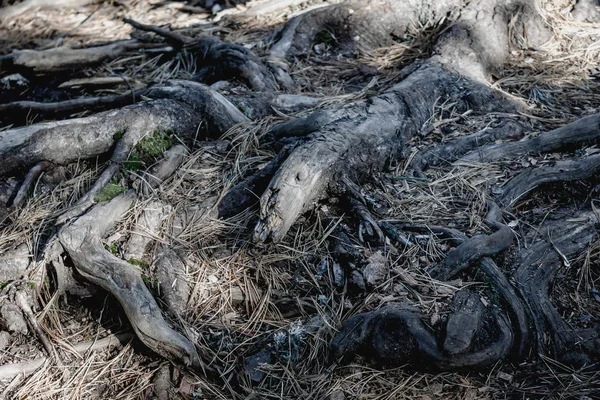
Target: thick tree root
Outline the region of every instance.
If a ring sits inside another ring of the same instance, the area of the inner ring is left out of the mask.
[[[240,78],[256,91],[275,91],[278,87],[272,75],[259,58],[254,55],[251,51],[242,46],[226,43],[216,37],[208,36],[189,46],[190,50],[195,52],[200,56],[198,61],[201,68],[200,72],[193,79],[210,84],[223,79]]]
[[[236,124],[249,121],[238,109],[221,95],[205,86],[194,82],[173,81],[165,85],[154,88],[148,92],[148,96],[157,99],[143,102],[117,110],[100,113],[90,117],[54,122],[44,123],[0,132],[0,156],[4,161],[0,166],[0,175],[41,162],[49,162],[60,165],[80,159],[94,157],[107,152],[114,147],[111,157],[111,162],[91,189],[74,205],[60,216],[60,224],[80,214],[96,202],[95,197],[121,168],[138,142],[146,137],[151,137],[157,133],[174,132],[186,141],[195,140],[226,131]]]
[[[524,134],[522,125],[515,121],[509,120],[501,122],[498,126],[485,129],[479,132],[445,143],[437,144],[428,149],[418,153],[414,156],[411,165],[415,173],[419,177],[425,177],[424,172],[428,167],[442,165],[456,161],[469,152],[479,148],[484,145],[489,143],[493,143],[499,140],[520,139]]]
[[[130,148],[144,135],[153,133],[156,129],[171,130],[187,136],[195,134],[196,128],[201,121],[192,107],[172,100],[161,99],[137,104],[113,111],[104,112],[88,117],[62,121],[50,122],[0,132],[0,157],[3,161],[0,166],[0,174],[5,174],[19,168],[27,167],[42,161],[48,161],[59,165],[63,165],[81,158],[90,158],[108,152],[117,141],[125,137],[124,132],[130,132],[130,140],[126,143]]]
[[[542,239],[522,252],[515,276],[517,286],[526,304],[537,333],[537,351],[555,358],[562,362],[580,367],[597,361],[600,356],[600,338],[597,331],[589,330],[576,330],[568,325],[551,303],[549,295],[549,286],[561,266],[570,266],[570,260],[585,250],[597,234],[595,227],[598,221],[594,213],[589,212],[580,214],[575,218],[549,222],[531,233],[534,237]],[[552,339],[550,344],[547,339]]]
[[[85,111],[100,111],[104,109],[113,109],[133,104],[142,97],[147,92],[146,88],[121,95],[97,97],[88,97],[52,103],[47,103],[31,101],[18,101],[4,104],[0,104],[0,112],[3,113],[3,120],[21,122],[24,117],[31,116],[59,117]]]
[[[499,203],[507,207],[514,205],[517,200],[527,193],[544,183],[585,179],[594,176],[600,167],[600,155],[596,154],[581,159],[558,161],[550,165],[545,165],[532,167],[522,172],[513,178],[503,186],[502,192],[498,197]]]
[[[456,249],[449,253],[443,262],[429,269],[428,272],[433,279],[444,280],[449,280],[463,270],[468,267],[470,263],[483,257],[494,255],[506,249],[512,244],[514,236],[510,228],[506,226],[502,226],[499,230],[492,234],[475,236],[460,244]]]
[[[522,155],[541,153],[560,150],[567,151],[598,141],[600,138],[600,115],[596,114],[581,119],[552,131],[541,134],[533,138],[521,141],[488,145],[479,148],[475,151],[463,157],[460,161],[473,162],[491,162],[506,159],[513,159]]]
[[[195,367],[201,367],[201,362],[194,346],[189,340],[168,326],[156,302],[143,282],[140,271],[130,264],[114,256],[102,246],[101,239],[111,227],[131,206],[135,198],[133,191],[114,197],[110,202],[98,204],[86,214],[61,229],[59,233],[60,241],[70,256],[77,269],[86,279],[108,291],[118,299],[140,340],[155,352],[172,361]]]
[[[424,316],[404,305],[398,304],[388,305],[377,310],[353,316],[347,321],[331,343],[332,352],[335,359],[352,358],[356,355],[360,355],[385,366],[397,366],[407,363],[416,364],[425,369],[447,369],[474,366],[489,366],[506,357],[512,347],[512,333],[508,323],[498,310],[486,311],[477,294],[466,292],[458,292],[455,297],[455,310],[448,320],[445,346],[440,346],[434,333],[423,323]],[[490,342],[485,344],[477,343],[474,339],[477,335],[491,338]]]
[[[501,109],[512,107],[509,103],[485,86],[463,80],[458,76],[448,71],[436,62],[425,63],[406,79],[381,95],[330,112],[326,119],[331,121],[309,136],[307,142],[297,147],[281,167],[261,199],[261,220],[255,230],[255,240],[263,241],[270,237],[275,241],[282,238],[299,215],[311,207],[312,203],[325,195],[327,187],[335,181],[335,177],[352,170],[358,178],[372,168],[379,169],[385,160],[396,153],[408,139],[415,135],[430,117],[432,102],[441,99],[450,99],[460,102],[468,101],[473,104],[484,104]],[[455,82],[461,82],[460,87]]]
[[[75,49],[63,47],[40,51],[32,50],[16,50],[11,53],[10,59],[14,68],[29,69],[39,73],[50,73],[74,70],[89,66],[97,65],[103,62],[117,57],[125,53],[136,49],[157,47],[156,45],[139,42],[136,40],[129,40],[116,42],[101,46],[87,48]]]
[[[25,13],[36,8],[44,9],[48,9],[62,7],[79,7],[99,1],[97,0],[65,0],[58,2],[51,0],[25,0],[13,5],[0,9],[0,21],[5,21],[9,19]]]

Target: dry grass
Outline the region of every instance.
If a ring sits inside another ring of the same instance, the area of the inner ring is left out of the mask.
[[[171,205],[156,238],[181,250],[186,264],[185,279],[192,291],[184,314],[171,321],[188,335],[222,376],[216,381],[184,371],[186,385],[176,380],[172,398],[230,398],[235,390],[240,398],[313,399],[344,393],[346,398],[391,399],[552,397],[595,396],[599,379],[597,372],[572,370],[544,358],[545,368],[498,366],[486,372],[432,374],[411,372],[406,368],[382,371],[361,365],[337,366],[327,363],[328,344],[344,318],[395,301],[409,301],[422,309],[434,326],[447,311],[454,291],[469,285],[487,296],[485,283],[456,281],[446,283],[431,280],[422,269],[440,261],[452,246],[431,232],[410,235],[411,247],[388,242],[382,251],[391,268],[386,281],[366,295],[351,294],[334,286],[332,271],[334,260],[327,242],[339,228],[355,233],[355,222],[332,200],[302,218],[282,243],[257,247],[249,241],[248,223],[257,217],[254,209],[227,221],[211,219],[210,206],[229,188],[266,163],[274,155],[258,141],[277,119],[265,119],[248,126],[236,127],[223,138],[232,143],[226,155],[198,149],[190,154],[181,169],[146,200]],[[74,357],[68,346],[128,326],[116,310],[117,304],[91,305],[69,297],[70,307],[48,295],[51,282],[45,282],[40,270],[32,270],[29,280],[35,280],[46,308],[39,320],[64,359],[47,363],[33,375],[0,384],[0,391],[16,399],[147,398],[160,361],[134,343],[117,350]],[[532,133],[553,127],[596,110],[600,93],[594,70],[600,51],[600,27],[570,20],[554,2],[544,0],[541,5],[557,39],[541,52],[515,49],[508,65],[493,85],[530,105]],[[388,223],[449,226],[470,235],[485,232],[486,192],[507,179],[507,165],[459,165],[429,170],[426,182],[409,178],[409,158],[362,187],[370,205]],[[302,92],[329,97],[320,105],[325,107],[364,98],[388,87],[398,79],[398,68],[428,54],[427,46],[444,26],[439,20],[416,28],[408,41],[350,59],[332,60],[327,53],[298,60],[291,71]],[[66,180],[54,187],[41,181],[25,206],[11,214],[0,226],[0,254],[24,242],[35,256],[44,250],[39,246],[51,231],[57,215],[84,194],[104,167],[103,163],[82,163],[65,168]],[[52,46],[61,41],[73,45],[128,37],[131,31],[107,2],[101,8],[23,16],[16,20],[20,35],[7,35],[3,49]],[[253,44],[258,53],[265,51],[264,35],[288,16],[284,12],[271,19],[254,21],[237,30],[224,23],[218,28],[201,25],[206,17],[193,17],[165,7],[147,8],[160,2],[132,1],[127,14],[146,23],[171,23],[189,35],[217,30],[234,43]],[[196,67],[190,55],[183,53],[169,62],[151,54],[131,54],[83,72],[84,76],[122,76],[147,84],[193,76]],[[598,307],[588,296],[598,285],[599,243],[595,243],[575,265],[564,285],[557,285],[557,301],[574,301],[575,316],[598,315]],[[457,114],[452,104],[439,104],[431,121],[432,134],[411,143],[412,153],[450,138],[440,128],[449,128],[452,137],[479,130],[502,116]],[[20,338],[5,350],[0,350],[0,365],[31,358],[42,353],[34,338]],[[259,383],[251,382],[243,370],[244,359],[268,345],[272,349],[273,361],[264,367],[265,378]],[[118,226],[113,241],[120,249],[135,228],[146,203],[140,201]],[[356,248],[366,259],[375,251],[355,241]],[[179,230],[183,210],[194,211]],[[357,73],[357,62],[377,71]],[[106,307],[105,315],[88,315]],[[127,92],[126,85],[112,90]],[[29,353],[18,347],[31,345]],[[152,261],[154,248],[146,255]],[[536,224],[527,219],[519,224]]]

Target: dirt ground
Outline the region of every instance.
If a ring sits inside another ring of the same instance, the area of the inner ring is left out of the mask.
[[[476,270],[444,284],[428,277],[422,270],[442,260],[452,245],[429,231],[413,235],[407,247],[389,238],[382,247],[358,241],[358,228],[336,196],[318,204],[314,211],[303,215],[281,243],[256,246],[249,238],[258,210],[251,209],[227,221],[212,219],[205,213],[173,238],[168,235],[177,211],[194,205],[199,209],[252,172],[264,167],[275,153],[258,142],[270,126],[296,116],[280,113],[231,130],[221,139],[231,142],[226,150],[206,147],[191,150],[179,171],[143,202],[139,200],[104,243],[108,250],[130,260],[126,244],[132,235],[152,235],[151,249],[135,260],[157,299],[164,295],[154,261],[167,240],[175,240],[184,266],[179,278],[189,288],[184,306],[168,320],[197,344],[203,356],[218,365],[218,375],[174,367],[137,341],[118,302],[102,290],[80,281],[62,296],[56,294],[55,274],[37,254],[60,211],[84,194],[104,168],[107,159],[82,160],[60,170],[66,179],[57,184],[53,176],[42,176],[25,204],[17,209],[3,208],[0,214],[0,256],[21,246],[30,260],[20,281],[0,281],[0,304],[9,301],[12,287],[27,287],[37,302],[33,312],[57,357],[45,360],[48,350],[31,328],[9,333],[0,325],[0,366],[41,360],[34,372],[0,381],[0,398],[11,399],[229,399],[385,399],[600,398],[600,374],[592,368],[575,370],[547,357],[531,354],[526,363],[503,362],[486,370],[434,373],[422,365],[385,369],[358,361],[340,366],[329,360],[329,342],[347,317],[394,302],[408,302],[429,316],[431,327],[444,322],[450,312],[453,293],[466,286],[493,303],[494,294]],[[510,162],[454,164],[428,169],[426,179],[408,176],[410,157],[432,143],[476,132],[504,115],[476,116],[455,112],[455,104],[439,104],[425,134],[414,139],[407,148],[407,162],[391,162],[385,171],[371,176],[360,190],[390,237],[394,224],[439,225],[457,229],[471,236],[485,231],[486,193],[528,166],[553,163],[565,156],[558,153],[524,157]],[[158,41],[151,33],[141,33],[122,21],[126,17],[195,37],[210,34],[265,55],[276,31],[293,15],[328,2],[312,1],[260,17],[240,17],[253,3],[227,6],[215,13],[197,8],[185,9],[185,2],[149,0],[110,1],[80,7],[31,11],[0,24],[0,57],[18,49],[47,49],[64,45],[81,47],[141,36]],[[511,116],[530,126],[532,136],[599,111],[600,97],[597,63],[600,52],[600,24],[575,21],[566,14],[571,2],[563,0],[540,2],[557,39],[554,47],[536,51],[514,51],[501,76],[494,77],[494,86],[529,105],[529,113]],[[367,53],[343,54],[335,51],[335,37],[323,35],[308,56],[293,60],[291,73],[298,84],[297,93],[327,98],[320,106],[340,104],[378,94],[400,80],[402,67],[428,54],[427,44],[437,27],[415,25],[413,34],[392,46]],[[189,53],[168,54],[134,50],[96,67],[47,75],[28,74],[25,81],[6,80],[12,72],[0,67],[0,104],[22,99],[50,102],[89,96],[119,94],[172,79],[189,79],[198,71]],[[600,242],[598,238],[588,251],[563,267],[551,288],[551,300],[571,326],[594,327],[600,323]],[[598,177],[566,184],[542,186],[518,202],[508,225],[515,231],[594,204],[600,190]],[[382,273],[369,284],[340,284],[339,269],[329,238],[341,231],[349,237],[364,267]],[[149,212],[159,210],[160,227],[151,232],[145,221]],[[135,173],[124,171],[113,184],[125,186],[135,179]],[[102,85],[80,84],[74,79],[115,78]],[[511,251],[495,257],[500,268],[510,268]],[[235,81],[223,87],[227,93],[243,92],[243,85]],[[109,338],[112,343],[97,350],[87,350],[94,343]],[[587,155],[599,152],[597,145],[577,150]],[[1,182],[3,187],[16,186],[19,176]],[[37,115],[29,115],[26,124],[41,122]],[[0,131],[11,127],[0,115]],[[270,356],[258,357],[268,347]]]

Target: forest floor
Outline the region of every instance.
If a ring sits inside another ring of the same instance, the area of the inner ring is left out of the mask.
[[[185,308],[172,323],[182,329],[221,370],[220,379],[207,379],[203,374],[173,367],[134,338],[99,351],[75,351],[77,344],[132,332],[119,304],[102,290],[85,284],[78,295],[55,296],[51,277],[34,255],[59,212],[85,193],[102,171],[106,159],[94,159],[63,167],[62,173],[68,178],[58,185],[41,177],[28,201],[19,209],[0,208],[0,254],[25,242],[24,251],[32,256],[24,277],[38,297],[37,319],[60,359],[45,362],[31,375],[0,381],[0,399],[130,399],[149,398],[196,399],[210,398],[287,399],[379,399],[600,398],[600,374],[591,370],[575,370],[546,357],[532,356],[518,365],[505,362],[486,370],[434,373],[407,367],[386,370],[356,362],[339,366],[328,361],[328,344],[347,316],[399,301],[409,302],[429,316],[432,327],[447,318],[454,292],[468,286],[493,303],[484,279],[475,272],[446,283],[431,280],[422,269],[443,259],[451,245],[432,233],[415,234],[407,247],[389,239],[380,247],[358,241],[358,230],[337,197],[329,198],[299,220],[281,243],[257,245],[250,240],[256,208],[227,221],[203,218],[177,236],[178,248],[184,249],[185,279],[191,291]],[[472,236],[485,231],[486,193],[529,166],[550,163],[563,157],[553,153],[491,164],[458,164],[428,169],[426,178],[409,177],[411,155],[429,144],[478,131],[505,115],[472,116],[453,112],[454,104],[437,104],[436,117],[407,148],[407,162],[389,164],[386,170],[371,177],[360,189],[382,226],[403,223],[452,227]],[[32,11],[0,24],[0,56],[17,49],[46,49],[64,45],[87,46],[143,35],[121,20],[126,16],[142,23],[164,26],[193,37],[209,33],[253,50],[258,56],[265,56],[274,30],[303,8],[323,5],[321,0],[251,19],[239,17],[248,6],[234,6],[214,14],[182,9],[183,2],[134,0],[105,2],[75,9]],[[600,72],[595,69],[600,52],[600,26],[571,20],[560,13],[570,1],[542,2],[561,46],[543,51],[514,51],[501,76],[495,77],[495,87],[529,105],[529,113],[511,116],[530,126],[532,136],[597,112],[600,104]],[[189,153],[181,169],[129,212],[104,244],[115,254],[126,258],[125,244],[132,233],[143,230],[142,213],[159,206],[164,224],[173,224],[174,211],[205,204],[207,198],[217,197],[252,171],[262,168],[274,155],[270,149],[261,147],[258,140],[274,123],[294,117],[283,113],[232,129],[222,139],[231,142],[226,151],[202,147]],[[427,54],[428,38],[436,33],[433,26],[420,26],[401,43],[366,54],[342,55],[334,51],[335,38],[325,33],[308,57],[293,61],[291,72],[301,94],[328,98],[320,107],[376,95],[400,80],[402,67]],[[14,80],[0,68],[0,104],[15,100],[56,101],[94,95],[117,94],[173,79],[190,79],[196,72],[194,60],[184,51],[173,57],[135,50],[96,67],[73,72],[42,76],[28,75],[25,81]],[[600,243],[598,239],[581,258],[569,262],[551,288],[551,299],[569,325],[588,328],[600,322]],[[592,179],[537,189],[512,208],[518,211],[508,225],[514,230],[536,225],[564,211],[592,205],[600,192],[599,179]],[[368,285],[342,283],[329,237],[340,230],[347,234],[363,261],[357,268],[375,273]],[[0,333],[0,365],[28,362],[47,355],[36,334]],[[148,285],[159,298],[162,292],[151,263],[168,228],[161,228],[152,250],[139,261]],[[124,187],[136,172],[123,172],[113,184]],[[258,368],[255,355],[269,347],[271,356]],[[115,78],[98,85],[73,81],[101,77]],[[245,90],[236,82],[221,87],[227,93]],[[496,259],[500,267],[510,265],[510,251]],[[15,282],[0,282],[0,303],[7,288]],[[592,155],[600,150],[594,146],[579,151]],[[33,114],[26,123],[41,122]],[[589,39],[584,46],[578,44],[581,37]]]

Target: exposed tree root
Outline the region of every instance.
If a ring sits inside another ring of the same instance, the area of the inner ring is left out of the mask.
[[[203,37],[198,40],[154,26],[139,23],[130,19],[123,20],[140,30],[153,32],[173,42],[180,47],[192,51],[198,55],[197,63],[202,67],[200,71],[193,79],[210,84],[223,79],[241,78],[253,89],[257,91],[272,91],[278,88],[271,74],[260,60],[249,50],[242,46],[226,43],[216,37],[210,36]]]
[[[546,165],[529,168],[513,178],[502,189],[502,193],[498,197],[499,202],[503,205],[508,207],[512,205],[525,194],[544,183],[585,179],[593,176],[600,167],[600,155],[592,155],[587,157],[575,160],[570,160],[558,161],[550,165]]]
[[[126,149],[131,147],[144,135],[153,133],[155,129],[171,130],[183,135],[194,135],[200,122],[191,106],[187,106],[172,100],[154,100],[83,118],[45,123],[0,132],[0,156],[3,160],[0,173],[5,174],[19,168],[28,167],[42,161],[46,161],[61,165],[75,161],[80,158],[89,158],[108,152],[117,141],[124,139],[119,158],[126,156]],[[125,139],[125,132],[129,132],[130,140]]]
[[[129,334],[122,334],[118,335],[110,335],[102,339],[89,341],[77,344],[73,347],[78,353],[83,354],[93,351],[99,351],[123,345],[132,339],[133,335]],[[11,379],[20,374],[27,376],[33,373],[47,362],[49,358],[41,357],[33,360],[14,364],[9,364],[0,366],[0,381]]]
[[[469,266],[470,262],[477,260],[485,256],[492,256],[508,248],[512,243],[514,236],[510,228],[504,226],[496,232],[490,235],[479,235],[469,239],[461,244],[456,249],[449,253],[443,262],[431,268],[428,272],[433,278],[441,280],[448,280]]]
[[[134,103],[142,97],[147,91],[143,89],[134,91],[130,93],[121,95],[97,97],[81,98],[53,103],[46,103],[30,101],[18,101],[4,104],[0,104],[0,112],[4,113],[3,118],[6,121],[15,121],[20,120],[25,116],[33,114],[49,117],[58,117],[84,111],[100,111],[105,109],[122,107]]]
[[[437,144],[428,149],[418,153],[414,156],[411,164],[417,176],[424,177],[424,172],[428,167],[441,165],[453,162],[457,160],[467,153],[476,149],[480,150],[484,144],[493,143],[499,140],[509,140],[520,139],[523,135],[523,129],[522,125],[515,121],[509,120],[502,122],[496,127],[487,128],[479,132],[445,143]]]
[[[134,193],[128,192],[106,203],[99,204],[72,223],[62,228],[59,234],[60,241],[69,254],[78,271],[88,280],[105,289],[119,300],[137,335],[144,344],[154,351],[169,359],[189,366],[200,367],[202,364],[194,346],[189,340],[169,327],[164,319],[158,306],[143,282],[140,271],[130,264],[116,257],[103,247],[101,240],[118,218],[130,208],[134,200]]]
[[[580,367],[596,362],[600,354],[600,340],[597,332],[592,330],[576,330],[568,325],[551,303],[549,295],[549,286],[561,266],[568,267],[571,259],[585,250],[597,233],[595,226],[598,222],[594,213],[583,213],[574,218],[548,222],[538,230],[532,232],[533,236],[541,239],[522,252],[515,276],[517,286],[527,306],[529,314],[535,325],[538,352],[554,357],[562,362]]]
[[[490,313],[484,310],[478,295],[466,292],[461,295],[457,294],[455,298],[455,311],[449,319],[444,352],[440,347],[433,332],[423,322],[424,316],[404,305],[389,305],[374,311],[353,316],[344,325],[331,344],[334,357],[352,357],[360,355],[385,366],[397,366],[407,363],[416,364],[425,369],[436,369],[459,368],[471,366],[489,366],[503,358],[509,353],[512,343],[512,334],[509,324],[497,310]],[[477,334],[491,339],[489,343],[475,345],[472,340]]]
[[[400,157],[413,137],[430,133],[430,122],[440,104],[450,104],[461,113],[516,112],[520,105],[489,85],[489,77],[501,69],[508,56],[511,34],[518,31],[533,48],[547,37],[548,31],[539,14],[525,1],[474,0],[466,3],[458,0],[400,2],[388,0],[356,0],[312,10],[287,22],[267,60],[270,71],[252,51],[211,36],[192,38],[159,27],[126,20],[133,27],[160,35],[176,49],[196,52],[200,71],[194,79],[210,83],[223,79],[240,79],[259,94],[233,93],[230,100],[209,87],[194,82],[172,81],[130,94],[55,103],[17,102],[0,106],[0,111],[21,114],[32,112],[55,116],[98,107],[124,107],[83,118],[39,124],[0,131],[0,176],[29,170],[13,202],[16,207],[22,204],[31,185],[45,168],[105,155],[110,161],[92,188],[58,218],[60,241],[80,275],[116,296],[141,341],[158,354],[174,362],[196,368],[205,367],[192,341],[169,326],[144,282],[140,270],[106,250],[101,241],[118,219],[130,209],[137,196],[131,190],[106,202],[98,196],[145,139],[164,133],[181,143],[164,152],[164,159],[138,175],[139,195],[149,196],[182,165],[189,151],[202,139],[218,137],[238,124],[248,124],[251,117],[272,115],[273,109],[291,111],[319,106],[319,98],[275,94],[277,87],[294,88],[294,81],[288,73],[287,57],[306,55],[324,29],[333,36],[337,50],[344,52],[375,48],[407,33],[413,22],[441,24],[429,58],[410,65],[403,79],[378,95],[341,106],[330,106],[271,127],[263,139],[282,150],[268,164],[225,192],[216,206],[212,197],[178,215],[173,235],[200,221],[197,216],[209,203],[213,217],[227,218],[259,203],[260,213],[253,235],[254,241],[282,241],[298,217],[333,192],[347,195],[352,215],[359,216],[358,238],[362,241],[372,238],[382,245],[391,231],[372,217],[355,183],[382,169],[388,159]],[[497,304],[485,305],[480,294],[464,290],[457,291],[446,323],[429,327],[427,316],[405,304],[396,303],[348,318],[331,344],[334,359],[359,355],[385,366],[417,362],[436,370],[490,366],[509,357],[518,362],[527,356],[535,336],[537,351],[573,365],[590,365],[600,354],[597,332],[572,329],[551,304],[548,289],[557,271],[587,247],[596,234],[597,217],[591,212],[580,213],[577,218],[545,223],[531,235],[533,243],[528,248],[513,248],[515,233],[503,222],[501,209],[491,201],[486,223],[495,232],[471,237],[450,227],[397,224],[394,240],[407,246],[413,243],[397,229],[446,235],[455,247],[440,263],[426,270],[434,279],[447,280],[468,269],[483,274],[491,291],[498,295]],[[457,161],[489,162],[528,154],[565,150],[599,141],[600,116],[592,115],[553,131],[523,141],[489,144],[523,137],[525,125],[509,118],[494,126],[418,153],[411,163],[415,173],[423,177],[427,167]],[[524,170],[510,180],[494,199],[507,211],[520,198],[543,183],[590,178],[600,169],[600,154],[560,161]],[[104,61],[131,50],[149,46],[137,41],[124,41],[87,49],[55,49],[42,52],[16,51],[10,56],[13,67],[42,72],[64,71]],[[173,316],[182,314],[192,294],[182,275],[187,265],[172,247],[161,244],[154,262],[165,302]],[[142,258],[161,224],[162,210],[145,210],[144,219],[132,232],[126,250],[127,258]],[[362,258],[344,232],[338,233],[333,253],[349,265]],[[516,290],[497,255],[510,248],[516,250]],[[65,271],[59,245],[49,240],[47,255],[62,277]],[[4,370],[7,375],[36,368],[45,360],[36,360],[33,364]],[[52,347],[32,324],[50,354]],[[344,277],[335,284],[337,289],[344,287]],[[230,142],[212,142],[227,149]],[[29,319],[32,310],[22,307]],[[161,209],[160,201],[149,205]]]
[[[40,175],[46,169],[52,164],[46,161],[41,161],[34,166],[34,167],[30,169],[17,193],[14,198],[12,202],[12,206],[17,207],[27,198],[28,192],[34,182]]]
[[[127,40],[90,48],[74,49],[63,47],[40,51],[32,50],[21,50],[13,51],[9,58],[12,62],[13,68],[22,68],[29,69],[39,73],[48,73],[73,70],[87,66],[97,65],[107,60],[113,59],[122,54],[128,51],[144,48],[158,47],[156,45],[144,43],[134,40]]]
[[[527,140],[506,143],[494,144],[482,147],[460,159],[464,161],[489,162],[505,159],[513,159],[523,155],[541,153],[559,150],[567,151],[588,144],[598,141],[600,137],[600,115],[591,115],[559,128]]]
[[[433,62],[424,64],[403,81],[381,95],[330,112],[332,121],[310,135],[307,142],[297,147],[281,167],[261,199],[261,220],[255,229],[255,239],[261,241],[271,238],[276,241],[282,238],[299,215],[311,207],[313,202],[325,196],[328,185],[335,185],[335,177],[348,169],[359,177],[370,169],[380,169],[387,158],[396,154],[405,142],[416,134],[429,118],[433,101],[440,98],[506,108],[511,107],[509,103],[483,85],[466,81]],[[461,86],[455,85],[456,80],[461,81]],[[364,150],[357,154],[356,149]]]

